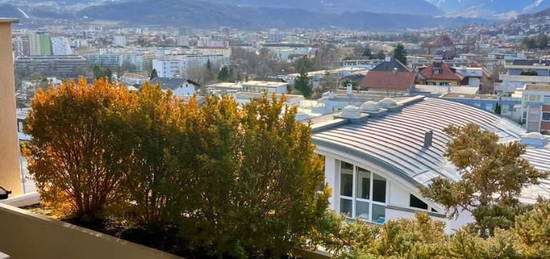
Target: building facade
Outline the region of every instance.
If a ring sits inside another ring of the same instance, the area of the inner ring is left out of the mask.
[[[52,37],[51,40],[52,50],[52,54],[55,55],[73,55],[73,52],[71,48],[70,43],[68,39],[64,37]]]
[[[523,91],[522,106],[522,116],[525,127],[528,132],[533,132],[550,133],[550,84],[548,85],[525,85]]]
[[[522,59],[520,60],[515,60],[505,65],[506,73],[499,75],[499,80],[502,82],[495,85],[496,92],[505,95],[511,95],[516,91],[522,89],[527,84],[540,84],[545,85],[550,84],[550,60],[530,60]]]

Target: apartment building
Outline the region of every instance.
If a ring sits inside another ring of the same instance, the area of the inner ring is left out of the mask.
[[[17,57],[15,61],[15,70],[18,75],[28,75],[37,72],[46,77],[69,78],[76,78],[86,70],[88,66],[84,57],[77,55],[71,55],[55,56],[52,55],[48,56],[39,56]]]
[[[531,85],[529,84],[524,86],[523,90],[521,107],[522,111],[522,122],[524,123],[525,127],[528,132],[533,132],[550,133],[550,84],[542,85]]]
[[[157,59],[152,60],[152,67],[156,70],[159,77],[170,78],[179,78],[186,77],[189,69],[195,66],[200,67],[205,67],[209,61],[212,67],[217,67],[229,64],[229,58],[223,55],[167,55]]]
[[[73,52],[71,48],[69,40],[65,37],[52,37],[51,40],[52,50],[52,54],[55,55],[71,55],[74,53]]]
[[[506,73],[499,75],[499,80],[502,82],[495,85],[496,92],[505,95],[510,95],[516,91],[522,89],[527,84],[533,85],[538,84],[546,85],[550,83],[550,60],[533,60],[521,59],[519,60],[513,60],[512,62],[505,65]]]

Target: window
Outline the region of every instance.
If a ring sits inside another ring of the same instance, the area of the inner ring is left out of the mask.
[[[529,95],[529,101],[540,101],[541,97],[540,95]]]
[[[369,203],[367,202],[357,201],[356,204],[356,213],[355,217],[360,218],[366,220],[370,220],[369,213]]]
[[[421,209],[428,210],[428,205],[426,203],[419,199],[415,196],[411,194],[410,197],[410,207],[417,208]]]
[[[543,116],[542,120],[546,121],[550,121],[550,113],[546,112],[544,112],[542,118]]]
[[[353,165],[343,162],[341,164],[341,187],[340,185],[341,190],[340,194],[343,196],[353,197]]]
[[[353,206],[352,204],[352,200],[348,199],[345,199],[341,198],[340,201],[340,213],[342,213],[346,215],[347,217],[351,217],[352,215]]]
[[[358,167],[357,170],[357,198],[366,199],[370,199],[370,172],[367,170]]]
[[[544,100],[543,100],[545,104],[550,104],[550,96],[544,96]]]
[[[386,179],[376,174],[374,174],[373,183],[373,200],[379,202],[385,202],[386,198]]]
[[[376,204],[373,204],[372,207],[372,215],[373,213],[372,221],[376,223],[383,224],[385,221],[385,206]]]
[[[351,218],[357,218],[377,223],[385,223],[386,179],[381,176],[363,168],[355,166],[346,162],[340,161],[340,212]]]

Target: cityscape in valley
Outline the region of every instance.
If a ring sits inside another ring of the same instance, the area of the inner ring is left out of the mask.
[[[550,0],[301,0],[0,0],[0,181],[0,258],[489,258],[550,258],[550,15]]]

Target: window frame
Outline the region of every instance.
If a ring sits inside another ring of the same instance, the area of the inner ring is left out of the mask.
[[[350,174],[348,173],[342,173],[342,166],[344,162],[353,166],[352,197],[341,195],[342,190],[339,190],[339,199],[352,200],[352,209],[350,219],[363,220],[372,223],[377,224],[381,224],[380,222],[376,222],[373,218],[373,205],[378,205],[384,207],[384,210],[386,210],[388,205],[389,185],[389,179],[382,174],[374,172],[356,164],[341,160],[338,160],[338,177],[340,186],[341,188],[342,174]],[[357,192],[358,192],[357,188],[358,180],[358,167],[365,171],[369,173],[369,199],[359,198]],[[384,195],[385,199],[385,202],[373,201],[373,195],[374,173],[385,180],[385,191]],[[360,218],[356,216],[357,212],[357,201],[361,202],[368,203],[368,213],[369,219]],[[339,203],[338,213],[342,213],[342,202]],[[386,215],[384,221],[382,224],[386,222]]]

